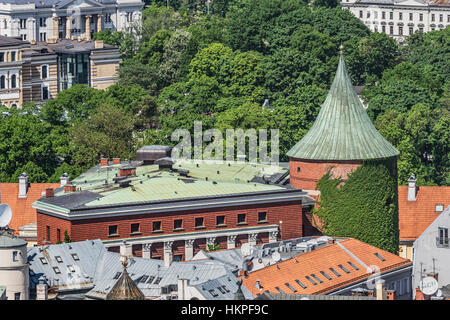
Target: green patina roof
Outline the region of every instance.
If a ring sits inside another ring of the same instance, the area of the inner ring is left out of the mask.
[[[72,181],[77,187],[84,191],[89,191],[103,195],[97,199],[85,203],[86,206],[93,206],[176,199],[210,196],[230,195],[244,193],[271,191],[284,189],[284,187],[276,184],[266,184],[250,181],[255,177],[269,176],[284,173],[288,170],[279,166],[271,165],[243,163],[234,162],[229,164],[204,161],[196,162],[189,160],[178,160],[172,168],[189,170],[189,176],[185,177],[176,172],[165,170],[160,170],[157,165],[144,165],[136,167],[136,177],[129,177],[131,187],[121,188],[112,181],[118,172],[120,165],[113,165],[106,167],[95,167],[87,171]],[[55,192],[55,197],[67,194],[62,189]],[[105,179],[108,183],[105,186]]]
[[[304,137],[288,151],[287,155],[291,158],[321,160],[358,160],[386,158],[396,156],[400,153],[376,130],[354,90],[349,76],[347,72],[344,58],[341,51],[339,65],[333,83],[326,99],[322,105],[319,113],[312,127]]]

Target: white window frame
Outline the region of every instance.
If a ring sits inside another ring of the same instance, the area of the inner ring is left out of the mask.
[[[50,94],[49,85],[47,84],[42,84],[41,87],[41,100],[43,101],[50,100]],[[47,89],[47,95],[48,95],[47,99],[44,99],[43,88],[46,87]]]
[[[49,79],[49,66],[48,64],[45,64],[41,65],[41,79],[47,79],[48,77]],[[44,78],[43,75],[43,71],[42,71],[44,66],[45,66],[47,71],[46,72],[46,77]]]

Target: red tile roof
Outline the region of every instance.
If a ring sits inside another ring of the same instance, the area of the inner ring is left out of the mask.
[[[300,255],[295,258],[289,259],[278,263],[278,267],[274,265],[249,273],[247,278],[243,278],[243,283],[248,290],[254,295],[267,291],[275,293],[280,292],[274,287],[278,287],[286,293],[295,293],[285,285],[287,283],[297,290],[296,294],[325,294],[348,286],[368,278],[372,274],[367,272],[366,266],[372,268],[376,265],[382,273],[402,267],[411,265],[413,262],[355,239],[350,238]],[[314,279],[312,273],[323,282],[314,281],[318,284],[314,285],[305,277],[308,276]],[[367,266],[363,265],[343,248],[340,245],[344,247]],[[260,291],[256,286],[256,280],[259,280],[262,287]],[[346,268],[349,272],[348,274],[340,268],[339,264]],[[332,268],[340,274],[340,278],[329,269]],[[295,280],[299,280],[306,288],[302,288]],[[327,279],[321,272],[325,272],[332,280]],[[377,253],[385,260],[383,261],[374,254]],[[355,270],[348,262],[356,266],[359,270]]]
[[[442,204],[445,209],[450,203],[450,187],[428,186],[419,186],[417,192],[416,201],[408,201],[408,186],[398,186],[399,220],[400,240],[416,240],[434,220],[438,217],[440,212],[436,212],[435,209],[436,204]]]
[[[10,228],[15,230],[15,233],[18,234],[18,228],[29,223],[36,222],[37,218],[36,211],[32,206],[33,202],[41,198],[41,194],[47,188],[57,188],[61,185],[58,183],[30,183],[28,189],[27,198],[18,198],[19,187],[19,183],[0,183],[0,202],[8,204],[12,210],[12,219],[9,225]]]

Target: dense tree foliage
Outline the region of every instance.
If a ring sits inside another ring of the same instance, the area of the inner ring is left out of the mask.
[[[0,181],[15,181],[20,172],[27,171],[32,181],[57,181],[63,171],[75,176],[96,162],[101,153],[112,156],[132,157],[136,148],[149,143],[177,144],[169,139],[174,129],[183,128],[193,131],[193,121],[202,121],[203,129],[218,128],[223,131],[229,128],[280,129],[280,159],[286,161],[285,154],[311,127],[330,86],[337,66],[339,46],[343,45],[348,69],[354,85],[364,86],[363,99],[368,106],[367,110],[378,130],[402,152],[398,163],[399,182],[403,184],[411,173],[415,173],[420,183],[448,185],[450,168],[448,135],[450,72],[449,28],[424,34],[416,33],[408,37],[404,46],[399,46],[392,38],[380,33],[371,33],[367,27],[347,10],[342,10],[334,0],[317,0],[309,4],[304,0],[195,0],[148,0],[144,10],[142,27],[125,32],[105,31],[94,34],[94,38],[119,47],[124,57],[118,71],[119,83],[104,91],[77,85],[59,93],[56,98],[41,105],[27,104],[20,110],[1,109],[5,113],[0,120]]]

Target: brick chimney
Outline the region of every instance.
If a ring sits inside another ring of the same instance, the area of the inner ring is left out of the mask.
[[[46,188],[45,193],[45,195],[47,198],[55,196],[54,195],[54,189],[52,188]]]
[[[108,160],[106,157],[105,159],[103,155],[101,155],[100,161],[100,165],[103,166],[108,166]]]
[[[408,201],[416,201],[416,197],[417,191],[416,182],[417,180],[414,174],[412,174],[410,178],[408,180]]]
[[[62,187],[66,185],[68,182],[69,184],[69,175],[67,173],[63,173],[63,174],[60,178],[60,187]]]
[[[69,181],[64,187],[64,191],[65,193],[70,192],[75,192],[76,190],[76,186],[74,185]]]
[[[19,177],[19,189],[18,198],[27,198],[28,182],[28,177],[26,173],[24,171]]]
[[[395,300],[395,291],[393,290],[387,290],[386,292],[387,296],[387,300]]]
[[[121,159],[119,158],[113,158],[113,163],[114,165],[119,164],[121,163]]]
[[[120,168],[119,169],[118,176],[120,177],[135,176],[136,174],[136,168],[132,166],[124,166]]]

